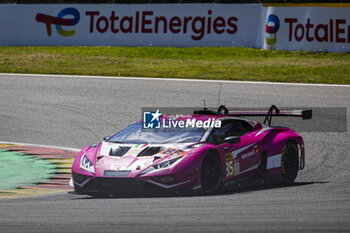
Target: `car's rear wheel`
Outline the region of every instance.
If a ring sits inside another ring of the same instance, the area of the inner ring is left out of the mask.
[[[221,162],[218,156],[215,152],[209,152],[204,159],[202,163],[201,172],[201,187],[202,193],[207,195],[215,193],[220,188],[222,176]]]
[[[299,159],[298,148],[296,143],[292,141],[288,141],[285,145],[282,150],[281,163],[282,175],[284,184],[288,185],[293,184],[293,183],[296,178],[298,173],[299,163]]]

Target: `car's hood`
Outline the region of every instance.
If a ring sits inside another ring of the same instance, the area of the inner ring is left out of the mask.
[[[166,144],[123,144],[106,142],[102,142],[98,155],[97,153],[95,168],[96,168],[96,175],[101,176],[118,176],[135,176],[151,166],[177,158],[184,156],[190,149],[185,148],[189,145],[194,143]]]

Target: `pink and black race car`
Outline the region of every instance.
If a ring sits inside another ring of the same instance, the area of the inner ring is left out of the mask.
[[[151,130],[145,130],[142,120],[126,127],[114,135],[106,138],[98,144],[86,146],[77,156],[72,167],[72,178],[70,183],[77,193],[93,195],[123,194],[130,193],[155,194],[198,192],[204,194],[211,194],[222,190],[247,184],[277,183],[292,184],[300,170],[304,168],[305,162],[304,142],[301,136],[291,129],[283,127],[271,127],[272,117],[283,116],[301,117],[305,119],[311,119],[313,110],[297,110],[281,111],[274,105],[267,111],[229,111],[226,107],[222,106],[216,111],[204,109],[196,111],[191,115],[176,117],[159,116],[167,127],[162,127]],[[243,119],[242,116],[265,116],[264,123]],[[186,124],[197,127],[178,127]]]

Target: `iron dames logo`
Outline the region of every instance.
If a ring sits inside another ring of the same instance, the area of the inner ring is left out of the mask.
[[[271,45],[275,44],[276,42],[276,33],[279,29],[280,25],[280,21],[278,17],[274,14],[270,14],[267,19],[265,31],[266,35],[266,44]]]
[[[45,14],[39,13],[36,16],[36,21],[44,23],[46,26],[48,36],[52,36],[52,31],[51,26],[52,24],[56,25],[56,29],[58,33],[62,36],[66,36],[65,37],[74,35],[76,31],[72,30],[68,31],[63,29],[62,26],[73,26],[77,24],[79,22],[80,18],[80,14],[78,10],[74,8],[65,8],[58,13],[57,17],[50,16]],[[64,18],[63,17],[67,15],[71,15],[75,18],[68,19]]]

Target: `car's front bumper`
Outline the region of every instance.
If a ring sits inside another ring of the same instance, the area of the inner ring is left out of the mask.
[[[140,179],[136,178],[122,177],[85,177],[79,174],[73,173],[72,175],[73,179],[72,180],[73,186],[76,192],[82,194],[123,194],[163,194],[182,193],[193,192],[193,184],[196,182],[193,180],[189,180],[185,182],[178,183],[177,185],[165,186],[167,185],[158,184],[154,182]]]

